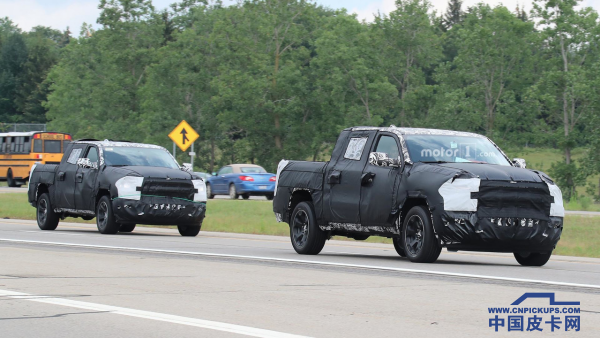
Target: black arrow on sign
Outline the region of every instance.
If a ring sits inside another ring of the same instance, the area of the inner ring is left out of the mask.
[[[189,141],[189,138],[188,140],[186,133],[187,135],[187,132],[185,128],[184,127],[180,133],[181,135],[182,133],[182,144],[185,145],[186,141]]]

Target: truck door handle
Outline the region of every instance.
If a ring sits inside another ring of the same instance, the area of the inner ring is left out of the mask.
[[[363,173],[361,177],[361,185],[366,185],[372,183],[374,178],[375,178],[375,173],[369,172],[367,173]]]
[[[341,181],[341,172],[339,171],[333,171],[328,177],[328,183],[331,184],[339,184]]]
[[[81,183],[83,180],[83,173],[78,173],[76,176],[76,181],[77,183]]]
[[[64,181],[65,177],[65,172],[59,172],[58,175],[58,180],[60,181]]]

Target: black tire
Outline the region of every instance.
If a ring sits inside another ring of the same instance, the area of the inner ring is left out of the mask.
[[[267,194],[266,197],[267,200],[273,200],[274,198],[274,194]]]
[[[8,187],[20,187],[23,185],[21,184],[17,184],[17,182],[13,177],[12,170],[9,168],[7,172],[7,183]]]
[[[53,207],[50,201],[49,195],[47,193],[43,193],[38,199],[37,204],[37,221],[38,225],[41,230],[55,230],[59,223],[59,216],[54,212]]]
[[[404,251],[407,257],[410,261],[420,263],[432,263],[436,261],[440,254],[442,248],[438,245],[431,222],[429,211],[421,206],[414,206],[408,213],[405,218],[403,226],[402,239]]]
[[[546,264],[552,255],[552,251],[548,252],[542,253],[528,253],[514,252],[514,256],[518,263],[523,266],[542,266]]]
[[[206,186],[207,195],[208,199],[213,199],[215,195],[213,194],[212,193],[212,189],[210,185],[210,184],[207,183]]]
[[[236,190],[235,184],[230,184],[229,189],[229,195],[230,199],[238,199],[239,195]]]
[[[316,221],[313,204],[310,202],[301,202],[295,207],[290,220],[290,238],[295,251],[299,254],[314,255],[320,253],[324,246],[327,239],[327,234],[320,229]]]
[[[96,209],[96,215],[97,227],[100,233],[105,234],[116,234],[119,230],[120,224],[116,222],[113,211],[112,207],[112,203],[110,199],[106,194],[99,199]]]
[[[400,257],[406,257],[406,252],[405,254],[404,247],[402,242],[402,238],[393,238],[393,245],[397,253],[398,253]]]
[[[137,224],[121,224],[119,230],[119,232],[131,232],[135,229],[136,225]]]
[[[181,236],[190,237],[194,237],[198,235],[201,229],[201,226],[185,225],[178,225],[177,227],[179,232]]]
[[[250,197],[250,195],[248,194],[243,194],[241,195],[244,200],[248,200]]]

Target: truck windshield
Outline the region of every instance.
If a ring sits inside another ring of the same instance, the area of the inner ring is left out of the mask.
[[[176,169],[180,169],[178,165],[167,151],[163,149],[154,148],[132,147],[106,147],[104,150],[104,157],[106,165],[111,166],[140,166],[163,167]]]
[[[464,162],[493,164],[509,166],[510,164],[500,151],[487,138],[466,136],[442,135],[405,135],[405,140],[409,153],[410,157],[413,162],[448,162],[455,163]]]

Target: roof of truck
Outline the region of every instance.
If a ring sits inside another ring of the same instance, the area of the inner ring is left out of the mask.
[[[140,143],[136,143],[124,141],[116,141],[106,140],[102,141],[89,139],[84,139],[82,140],[77,140],[72,143],[79,143],[92,144],[96,145],[100,147],[131,147],[146,148],[163,149],[167,149],[157,145]]]
[[[485,136],[478,134],[469,132],[438,129],[420,128],[413,128],[397,127],[393,125],[389,127],[381,127],[361,126],[348,128],[353,131],[368,130],[373,130],[384,131],[397,132],[403,135],[446,135],[465,136],[478,137],[485,138]]]

